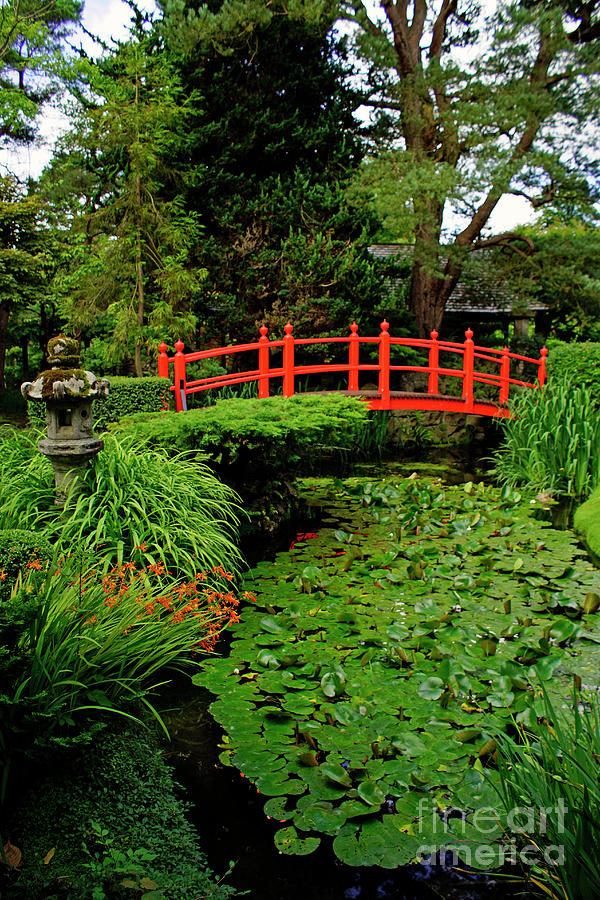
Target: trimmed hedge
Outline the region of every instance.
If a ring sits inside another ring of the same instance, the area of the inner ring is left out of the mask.
[[[152,376],[139,378],[120,376],[110,376],[110,392],[108,397],[93,402],[94,429],[98,431],[104,430],[108,425],[116,422],[124,416],[141,413],[150,413],[169,410],[171,397],[171,379]],[[29,422],[35,427],[45,427],[45,405],[40,403],[28,403]]]
[[[575,343],[558,342],[551,345],[548,361],[548,373],[553,376],[569,376],[577,385],[589,388],[595,402],[600,404],[600,343],[589,342]]]
[[[91,745],[70,754],[62,768],[59,757],[53,760],[51,774],[26,794],[21,787],[10,826],[11,841],[23,851],[21,867],[0,879],[1,897],[35,900],[46,898],[80,899],[155,897],[165,900],[199,899],[224,900],[236,893],[232,888],[222,884],[209,869],[195,830],[185,816],[187,805],[179,798],[176,784],[153,735],[126,727],[114,734],[107,730],[95,736]]]
[[[164,413],[123,419],[116,428],[119,432],[142,438],[153,448],[161,448],[171,453],[183,451],[197,454],[209,462],[222,480],[236,491],[243,501],[243,508],[249,517],[240,523],[240,536],[251,544],[262,546],[283,528],[296,502],[295,477],[300,471],[311,472],[324,463],[339,465],[346,458],[368,450],[374,435],[367,403],[338,394],[300,394],[287,399],[278,396],[262,399],[220,399],[214,406],[190,410],[185,413]]]
[[[220,400],[213,406],[186,412],[136,416],[122,421],[117,430],[148,440],[150,446],[171,451],[194,451],[208,456],[218,470],[229,473],[233,467],[257,473],[266,469],[286,471],[314,463],[318,448],[333,451],[353,451],[365,436],[370,411],[363,401],[337,394],[300,394],[287,399],[278,396],[262,399],[236,399]]]
[[[600,488],[597,488],[590,498],[576,510],[574,518],[574,528],[583,535],[588,547],[596,559],[600,560]]]
[[[8,598],[15,580],[23,567],[30,562],[38,560],[42,563],[51,559],[53,554],[53,547],[46,538],[35,532],[24,530],[16,530],[2,529],[0,533],[0,601]]]

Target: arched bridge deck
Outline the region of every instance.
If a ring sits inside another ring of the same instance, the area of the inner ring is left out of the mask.
[[[513,387],[533,388],[545,384],[547,349],[542,347],[539,360],[510,352],[506,346],[500,350],[474,345],[472,329],[466,329],[464,343],[441,341],[434,330],[429,338],[397,338],[390,335],[388,321],[383,321],[377,337],[361,337],[354,321],[347,337],[295,338],[291,323],[284,325],[284,338],[271,340],[266,325],[261,326],[259,341],[184,353],[185,346],[179,339],[175,344],[175,354],[169,358],[167,344],[163,342],[159,348],[158,375],[168,377],[173,366],[173,390],[177,412],[187,410],[187,396],[195,393],[251,382],[258,382],[258,398],[268,397],[273,386],[281,379],[283,396],[290,397],[296,392],[296,379],[300,376],[337,374],[345,377],[347,386],[340,392],[363,399],[373,409],[435,410],[507,418],[510,392]],[[188,365],[211,359],[225,361],[238,355],[255,362],[256,368],[240,371],[239,365],[228,373],[188,380]],[[343,360],[321,363],[298,361],[298,352],[309,346],[345,345],[341,350]],[[427,378],[427,390],[420,392],[395,390],[397,373],[419,373]],[[403,348],[419,351],[427,365],[410,365],[398,363]],[[377,390],[370,389],[365,382],[377,381]],[[360,388],[361,378],[365,388]]]

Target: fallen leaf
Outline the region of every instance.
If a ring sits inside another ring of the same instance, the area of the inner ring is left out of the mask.
[[[1,861],[10,868],[16,868],[20,866],[22,858],[22,851],[17,847],[11,844],[8,840],[4,846],[4,859]]]
[[[43,859],[43,863],[44,865],[48,865],[52,859],[55,854],[56,847],[52,847],[44,857]]]

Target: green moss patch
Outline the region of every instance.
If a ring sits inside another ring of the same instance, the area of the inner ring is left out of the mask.
[[[591,498],[579,507],[575,513],[574,520],[574,528],[583,535],[587,545],[596,558],[600,560],[600,488],[594,492]]]

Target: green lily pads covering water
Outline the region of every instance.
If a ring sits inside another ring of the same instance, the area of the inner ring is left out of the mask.
[[[245,588],[257,597],[234,628],[229,658],[211,658],[195,681],[218,695],[210,710],[226,734],[222,762],[237,767],[265,797],[265,813],[282,823],[274,842],[282,853],[308,855],[327,839],[343,863],[396,868],[441,845],[462,848],[491,844],[502,836],[505,825],[498,816],[497,834],[490,836],[489,821],[479,834],[475,811],[499,806],[493,789],[495,734],[515,721],[529,725],[545,712],[541,690],[568,695],[573,679],[590,670],[586,663],[600,639],[598,604],[600,578],[571,533],[556,531],[537,516],[537,507],[509,490],[471,484],[448,487],[419,477],[393,481],[311,481],[306,493],[326,509],[329,524],[317,537],[258,565],[247,577]],[[451,808],[461,813],[451,818],[443,813]]]

